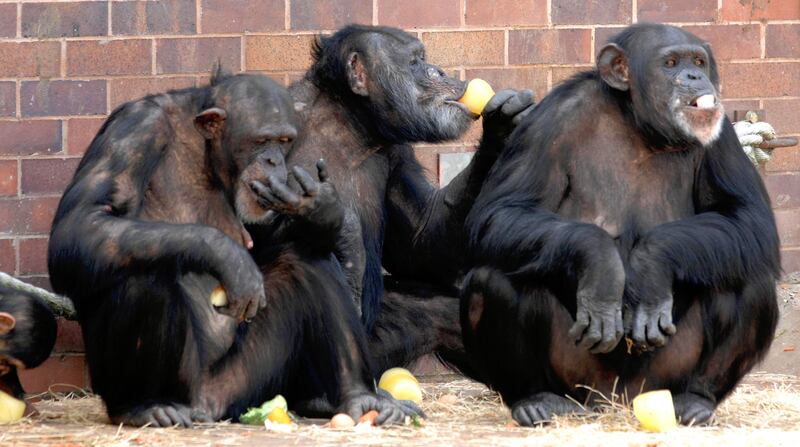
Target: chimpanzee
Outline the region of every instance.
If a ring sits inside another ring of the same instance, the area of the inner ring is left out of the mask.
[[[484,137],[470,165],[445,188],[438,189],[429,184],[408,142],[438,142],[460,137],[476,117],[458,102],[467,84],[446,75],[439,67],[426,62],[424,45],[414,36],[395,28],[351,25],[317,41],[313,51],[313,64],[302,80],[289,88],[302,111],[304,127],[286,159],[293,164],[310,167],[317,158],[324,158],[336,176],[332,179],[345,205],[345,223],[337,250],[369,334],[376,372],[405,363],[436,347],[456,353],[462,351],[455,283],[459,277],[466,238],[462,225],[487,173],[502,147],[502,142],[533,103],[532,92],[499,91],[483,112]],[[385,288],[382,266],[392,275],[386,286],[408,280],[417,281],[416,285]]]
[[[564,396],[592,401],[584,385],[609,395],[612,391],[634,397],[639,391],[666,388],[673,392],[676,414],[683,424],[707,422],[718,404],[762,357],[771,343],[778,316],[774,285],[779,271],[779,242],[769,200],[759,176],[743,152],[720,103],[718,71],[710,47],[689,32],[670,26],[642,23],[623,30],[599,51],[596,70],[579,74],[550,93],[512,134],[508,145],[490,174],[467,220],[473,266],[464,281],[461,316],[466,348],[484,381],[500,392],[521,425],[538,424],[560,413],[579,411],[580,407]]]
[[[18,377],[18,369],[27,369],[36,367],[47,359],[55,343],[57,330],[57,325],[54,315],[46,304],[36,297],[20,291],[0,286],[0,390],[20,399],[24,399],[24,391]],[[25,413],[29,414],[34,410],[28,406]]]
[[[263,75],[228,75],[218,70],[208,87],[172,91],[123,104],[111,114],[92,142],[62,198],[54,219],[49,248],[49,272],[55,290],[73,299],[84,335],[93,389],[103,397],[112,422],[138,425],[169,426],[236,417],[244,410],[282,392],[291,404],[324,394],[337,408],[356,417],[372,409],[380,411],[377,423],[399,422],[410,411],[395,400],[376,395],[365,353],[365,336],[332,250],[342,222],[343,210],[323,163],[317,164],[319,182],[299,167],[287,174],[283,157],[297,134],[293,105],[287,91]],[[278,211],[269,228],[270,240],[262,236],[258,248],[261,271],[248,251],[255,244],[241,222],[257,222]],[[224,288],[228,304],[212,307],[210,296],[217,286]],[[291,175],[300,186],[293,191],[284,183]]]

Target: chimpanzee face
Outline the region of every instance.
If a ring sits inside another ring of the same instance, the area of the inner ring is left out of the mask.
[[[622,43],[623,48],[613,43],[603,48],[598,59],[598,68],[606,81],[613,87],[623,90],[630,89],[630,97],[637,122],[660,136],[663,140],[676,144],[683,142],[698,143],[704,146],[712,144],[720,135],[724,113],[719,94],[716,66],[710,47],[691,34],[674,26],[649,26]]]
[[[297,128],[292,101],[287,91],[282,87],[264,76],[238,75],[222,81],[215,95],[216,103],[224,109],[223,124],[219,133],[220,147],[233,178],[233,189],[236,209],[240,219],[247,223],[258,222],[265,217],[267,210],[260,205],[250,186],[255,180],[266,184],[268,178],[272,177],[281,182],[287,182],[287,172],[284,157],[297,135]]]
[[[383,137],[390,141],[399,143],[420,141],[435,142],[457,138],[465,132],[475,117],[458,100],[466,90],[466,83],[446,75],[441,68],[426,61],[424,46],[419,40],[401,30],[391,30],[380,33],[374,33],[369,36],[368,44],[363,46],[365,54],[352,56],[347,67],[354,93],[368,96],[375,121]]]

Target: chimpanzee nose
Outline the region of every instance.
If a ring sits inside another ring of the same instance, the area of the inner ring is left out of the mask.
[[[269,156],[267,159],[267,163],[272,166],[278,166],[278,158],[273,156]]]

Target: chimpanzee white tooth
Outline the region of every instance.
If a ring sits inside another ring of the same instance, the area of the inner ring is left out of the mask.
[[[697,108],[710,108],[714,107],[715,103],[715,99],[714,95],[707,94],[699,97],[696,101]]]

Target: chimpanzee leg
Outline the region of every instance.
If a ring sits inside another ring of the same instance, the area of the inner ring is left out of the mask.
[[[677,325],[677,332],[667,345],[655,357],[649,367],[648,375],[651,382],[663,384],[673,390],[676,415],[683,424],[699,424],[707,422],[711,418],[716,407],[734,388],[742,378],[763,358],[770,346],[778,318],[778,307],[773,280],[756,281],[746,284],[739,292],[709,292],[699,298],[695,296],[692,305]],[[680,366],[691,360],[695,361],[693,368]],[[687,370],[685,374],[676,376],[675,371]],[[676,294],[675,304],[679,306],[680,298]]]
[[[465,346],[480,380],[499,392],[512,410],[512,415],[521,425],[532,425],[549,420],[553,415],[583,411],[580,406],[563,396],[571,391],[565,386],[559,370],[586,362],[579,369],[591,369],[595,364],[587,350],[576,347],[573,343],[565,343],[570,316],[563,304],[548,289],[530,288],[519,294],[514,286],[504,274],[494,269],[482,267],[471,270],[464,280],[460,313]],[[570,344],[574,351],[567,359],[560,346],[553,350],[553,344]],[[570,365],[562,365],[565,360]]]
[[[189,409],[189,394],[196,376],[228,350],[232,342],[236,324],[234,320],[213,311],[209,301],[200,305],[191,295],[178,274],[166,271],[153,275],[131,276],[97,302],[95,309],[79,309],[93,388],[104,399],[111,422],[142,426],[148,424],[155,426],[190,425],[192,420],[206,420],[205,415],[192,415]]]

